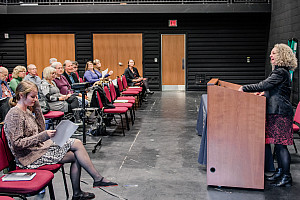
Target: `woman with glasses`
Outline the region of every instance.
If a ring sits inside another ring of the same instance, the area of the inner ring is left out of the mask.
[[[9,84],[9,86],[15,93],[17,85],[23,80],[26,75],[26,68],[23,66],[17,65],[19,66],[17,66],[13,69],[12,78],[12,79]]]
[[[40,95],[46,99],[50,107],[50,110],[55,111],[69,112],[71,113],[73,108],[78,108],[79,106],[78,99],[70,94],[65,95],[61,94],[59,89],[54,81],[56,77],[56,71],[57,70],[52,67],[46,67],[43,72],[44,78],[39,89],[40,91]]]

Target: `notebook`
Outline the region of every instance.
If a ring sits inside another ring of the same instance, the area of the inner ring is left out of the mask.
[[[22,172],[17,172],[13,173],[7,174],[6,175],[2,177],[2,181],[29,181],[33,179],[35,177],[36,173],[34,172],[20,173]]]

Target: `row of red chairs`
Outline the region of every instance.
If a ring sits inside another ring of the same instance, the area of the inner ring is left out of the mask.
[[[97,97],[100,109],[105,114],[116,114],[120,115],[123,134],[125,136],[124,128],[123,123],[123,119],[122,115],[124,115],[126,120],[127,130],[130,130],[129,124],[129,120],[127,112],[130,111],[130,114],[132,125],[134,125],[136,104],[136,98],[139,106],[141,104],[140,103],[142,88],[138,87],[132,88],[133,89],[127,88],[127,84],[126,79],[123,75],[122,79],[120,78],[117,79],[118,84],[121,95],[122,96],[118,97],[117,96],[114,85],[110,81],[109,85],[105,85],[103,88],[108,99],[115,107],[116,108],[111,108],[105,109],[101,100],[99,92],[97,92]]]

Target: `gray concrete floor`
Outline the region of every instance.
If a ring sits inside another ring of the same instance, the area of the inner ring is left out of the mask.
[[[126,136],[123,137],[119,128],[113,135],[102,137],[103,140],[101,148],[96,153],[92,154],[93,145],[87,143],[86,148],[94,164],[101,174],[111,180],[119,183],[119,187],[110,187],[102,190],[92,188],[93,180],[85,171],[82,174],[82,190],[96,193],[96,199],[111,200],[117,199],[140,200],[194,200],[203,199],[216,200],[223,199],[264,200],[275,199],[294,200],[299,199],[300,165],[300,153],[296,154],[292,146],[289,148],[292,156],[291,170],[295,184],[289,188],[273,188],[266,183],[265,190],[255,190],[206,186],[206,167],[197,163],[201,137],[197,135],[195,130],[200,99],[202,93],[198,92],[157,92],[148,98],[148,102],[143,104],[136,113],[137,118],[130,131],[126,131]],[[66,199],[61,172],[57,172],[53,181],[56,199],[61,200]],[[47,189],[45,196],[40,195],[29,199],[49,199]],[[97,141],[98,137],[87,137],[88,141]],[[67,174],[69,190],[72,195],[71,183]],[[300,151],[300,142],[296,139],[296,143]],[[69,165],[65,165],[66,172],[69,172]]]

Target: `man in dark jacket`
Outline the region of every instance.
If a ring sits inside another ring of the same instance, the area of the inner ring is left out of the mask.
[[[79,81],[76,74],[74,73],[74,69],[72,63],[72,61],[68,60],[66,60],[63,65],[64,69],[64,73],[62,74],[65,76],[71,86],[74,83],[79,83]]]

